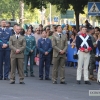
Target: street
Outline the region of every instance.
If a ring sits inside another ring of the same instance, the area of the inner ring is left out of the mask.
[[[76,69],[72,67],[66,67],[66,80],[67,84],[66,85],[60,84],[59,80],[58,79],[58,84],[52,84],[52,81],[43,80],[39,80],[38,75],[38,68],[36,65],[34,68],[35,73],[34,71],[35,77],[29,77],[25,78],[25,85],[20,85],[18,80],[18,76],[17,74],[16,80],[16,84],[9,84],[10,82],[6,80],[0,80],[0,100],[100,100],[100,97],[89,97],[89,90],[99,90],[100,88],[100,87],[96,82],[92,82],[91,81],[92,85],[85,85],[83,80],[82,83],[83,84],[77,85],[76,82]],[[51,69],[52,71],[52,66]],[[51,76],[50,77],[51,79]]]

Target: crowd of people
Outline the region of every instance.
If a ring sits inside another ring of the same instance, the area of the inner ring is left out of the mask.
[[[76,76],[77,84],[81,84],[82,69],[84,69],[84,80],[85,84],[87,84],[91,85],[90,81],[88,80],[93,80],[93,81],[97,80],[97,83],[100,85],[100,67],[98,69],[97,79],[94,76],[94,69],[96,69],[96,64],[95,66],[96,59],[97,57],[99,62],[100,58],[99,60],[100,52],[99,54],[100,48],[100,31],[99,27],[95,27],[94,29],[86,19],[85,24],[84,26],[80,26],[80,30],[78,32],[75,26],[73,26],[70,30],[69,27],[70,27],[67,23],[63,28],[61,25],[53,26],[51,31],[50,27],[46,27],[46,29],[43,29],[43,25],[40,24],[38,28],[34,29],[32,25],[28,26],[25,30],[22,28],[17,24],[15,24],[13,28],[10,27],[10,23],[6,23],[6,21],[2,19],[1,23],[0,32],[0,80],[4,79],[5,80],[9,80],[9,75],[10,77],[10,84],[15,84],[15,80],[16,70],[18,71],[19,77],[19,84],[25,84],[24,81],[24,76],[27,77],[30,75],[31,77],[35,77],[34,72],[34,67],[32,67],[36,64],[39,68],[39,79],[41,80],[45,79],[46,80],[51,80],[49,75],[50,73],[50,65],[52,65],[53,66],[52,71],[52,80],[53,84],[57,84],[58,74],[59,71],[60,73],[60,84],[66,84],[65,79],[65,71],[66,53],[67,53],[71,52],[66,52],[69,44],[73,48],[77,48],[77,54],[78,58],[77,67],[77,74]],[[28,64],[30,69],[30,74],[28,68]],[[4,74],[3,71],[3,63],[4,65]],[[100,62],[99,65],[100,66]]]

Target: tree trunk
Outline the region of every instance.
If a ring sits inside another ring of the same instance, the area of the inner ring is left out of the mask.
[[[12,11],[12,19],[15,20],[15,13],[16,12]]]
[[[76,22],[76,28],[78,32],[79,30],[79,12],[76,12],[75,10],[75,14]]]
[[[20,2],[20,22],[19,22],[21,27],[23,27],[24,23],[24,4],[23,0],[20,0],[19,4]]]

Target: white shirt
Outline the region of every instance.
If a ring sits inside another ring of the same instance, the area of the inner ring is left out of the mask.
[[[16,39],[18,35],[19,38],[20,34],[16,34],[15,33]]]
[[[46,42],[46,39],[47,38],[43,38],[43,41],[45,39]]]
[[[27,35],[29,37],[33,35]]]
[[[1,29],[5,31],[6,28],[3,28]]]
[[[62,36],[62,33],[56,33],[60,36],[58,37]]]

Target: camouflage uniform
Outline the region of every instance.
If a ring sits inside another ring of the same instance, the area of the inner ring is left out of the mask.
[[[89,67],[89,75],[90,73],[89,77],[91,80],[95,80],[93,73],[93,71],[95,68],[95,52],[96,52],[95,48],[96,50],[95,46],[91,52],[90,60]],[[93,45],[97,44],[96,43],[96,42],[95,38],[91,35],[90,34],[92,41]]]

